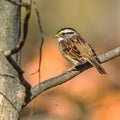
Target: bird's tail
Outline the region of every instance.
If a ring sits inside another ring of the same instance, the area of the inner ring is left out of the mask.
[[[92,65],[95,66],[99,73],[103,74],[107,74],[105,70],[100,64],[97,60],[93,60],[92,64],[93,63]]]
[[[107,74],[105,70],[100,64],[98,58],[93,58],[92,60],[88,60],[88,62],[94,66],[95,68],[96,66],[96,70],[97,69],[99,73],[103,74]]]

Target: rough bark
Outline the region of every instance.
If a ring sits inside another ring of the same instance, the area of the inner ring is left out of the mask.
[[[20,112],[22,109],[23,104],[24,106],[25,94],[25,90],[24,86],[21,85],[18,79],[15,79],[11,77],[7,76],[0,76],[0,120],[18,120],[19,118]],[[0,0],[0,49],[5,50],[7,50],[13,48],[17,43],[19,39],[20,29],[20,8],[4,0]],[[0,54],[0,72],[2,73],[9,74],[12,76],[16,76],[17,78],[17,73],[15,70],[1,53]],[[19,65],[20,59],[19,54],[15,55],[14,54],[14,59]],[[20,0],[15,0],[18,1]]]

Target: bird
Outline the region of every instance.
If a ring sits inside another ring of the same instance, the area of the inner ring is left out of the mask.
[[[67,27],[60,29],[55,36],[58,40],[60,53],[61,53],[63,57],[76,66],[82,65],[88,62],[97,69],[99,73],[104,74],[106,74],[106,72],[104,68],[100,65],[100,61],[96,53],[89,43],[74,29],[72,28]]]

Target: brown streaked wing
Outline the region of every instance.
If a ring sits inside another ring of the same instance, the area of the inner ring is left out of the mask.
[[[91,50],[93,54],[94,60],[95,58],[98,62],[99,64],[100,62],[100,60],[99,60],[95,51],[90,44],[88,44],[91,49]]]
[[[76,45],[77,44],[72,41],[68,41],[70,42],[67,42],[67,46],[66,44],[67,48],[66,54],[70,56],[72,57],[70,58],[72,58],[79,61],[82,57],[81,52],[77,49]]]
[[[94,50],[88,42],[83,43],[82,41],[81,43],[77,44],[76,45],[77,49],[81,52],[82,57],[85,59],[94,66],[92,61],[93,61],[94,58],[99,64],[99,60],[97,56],[95,51]],[[81,41],[81,40],[80,39],[80,41]]]

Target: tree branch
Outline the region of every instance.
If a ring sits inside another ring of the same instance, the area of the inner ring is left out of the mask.
[[[76,69],[69,71],[67,71],[57,76],[58,77],[51,78],[40,83],[31,89],[31,97],[28,102],[29,102],[35,98],[37,96],[46,90],[56,86],[64,83],[70,80],[79,74],[88,69],[92,67],[92,65],[88,63],[85,64],[77,67],[76,68]],[[115,58],[119,56],[120,56],[120,47],[116,48],[110,51],[99,56],[97,57],[99,58],[101,63],[103,63]]]
[[[110,51],[108,51],[108,52],[101,55],[99,57],[100,62],[103,63],[111,60],[119,56],[120,56],[120,47],[118,47]]]

